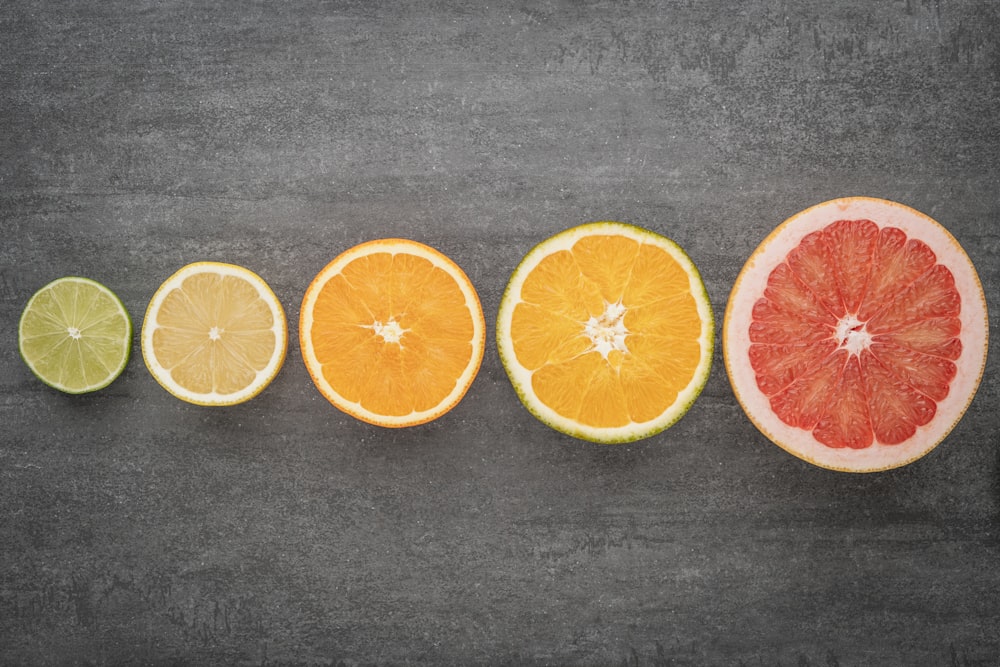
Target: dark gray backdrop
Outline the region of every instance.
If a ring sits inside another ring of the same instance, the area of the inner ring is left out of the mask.
[[[719,324],[737,271],[759,241],[784,218],[812,204],[847,194],[895,199],[936,217],[963,243],[981,274],[996,330],[1000,196],[1000,5],[989,0],[517,2],[60,2],[6,0],[0,14],[0,662],[34,664],[825,665],[995,665],[1000,663],[1000,573],[997,364],[992,355],[978,397],[951,436],[926,458],[900,470],[865,476],[831,473],[800,462],[760,437],[734,400],[718,352],[709,385],[690,413],[668,432],[630,446],[600,447],[563,437],[529,417],[506,380],[492,342],[494,316],[507,276],[530,246],[565,227],[597,219],[622,219],[662,233],[682,244],[703,271]],[[168,396],[147,374],[136,342],[127,372],[108,389],[87,397],[65,397],[39,384],[17,357],[16,320],[33,291],[62,274],[85,274],[117,290],[139,326],[149,298],[161,281],[186,262],[208,259],[244,264],[269,281],[289,315],[291,342],[285,367],[266,392],[244,406],[205,410]],[[462,404],[437,422],[404,431],[379,430],[342,415],[321,398],[304,371],[297,342],[298,303],[312,276],[335,255],[357,242],[384,236],[408,236],[444,250],[464,268],[481,293],[491,341],[480,374]]]

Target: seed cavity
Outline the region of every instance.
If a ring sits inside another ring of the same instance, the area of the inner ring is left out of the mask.
[[[403,328],[391,316],[385,324],[379,321],[375,321],[370,327],[376,335],[381,337],[384,342],[389,343],[399,344],[404,333],[409,330]]]
[[[591,316],[584,324],[584,332],[590,339],[593,351],[599,352],[606,361],[613,350],[623,353],[629,352],[625,340],[629,333],[624,323],[624,317],[627,310],[620,301],[613,303],[606,303],[605,310],[599,317]]]
[[[837,325],[835,331],[836,340],[840,349],[846,349],[850,354],[858,355],[870,346],[872,339],[866,328],[867,323],[861,321],[854,315],[847,315],[840,320]]]

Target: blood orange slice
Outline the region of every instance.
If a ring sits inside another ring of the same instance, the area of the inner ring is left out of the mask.
[[[986,360],[988,329],[985,297],[974,266],[955,238],[932,218],[900,204],[872,198],[854,197],[825,202],[789,218],[765,239],[745,264],[731,292],[723,327],[724,360],[735,395],[754,424],[775,443],[804,460],[829,469],[862,472],[890,469],[912,462],[934,448],[962,418],[978,387]]]

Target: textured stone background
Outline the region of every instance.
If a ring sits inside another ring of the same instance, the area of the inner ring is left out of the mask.
[[[0,8],[0,662],[10,664],[474,665],[995,665],[1000,663],[1000,480],[997,360],[992,354],[977,399],[950,437],[929,456],[903,469],[865,477],[811,468],[767,442],[744,417],[730,390],[719,355],[705,392],[682,422],[659,436],[630,446],[602,448],[560,436],[527,415],[509,386],[492,343],[469,395],[444,419],[407,431],[378,430],[343,416],[321,398],[303,369],[296,340],[299,300],[312,276],[339,252],[361,240],[401,234],[437,246],[464,267],[481,293],[490,329],[507,276],[531,245],[568,226],[596,219],[622,219],[664,233],[685,247],[704,273],[719,321],[740,265],[769,230],[794,212],[833,197],[862,193],[897,200],[935,216],[964,243],[986,286],[994,331],[1000,306],[1000,5],[990,0],[515,2],[217,2],[132,0],[100,3],[6,0]],[[285,367],[268,390],[245,406],[212,410],[181,404],[158,387],[135,354],[123,377],[97,395],[73,398],[48,390],[32,377],[17,355],[16,320],[32,292],[58,275],[86,274],[118,291],[138,324],[158,283],[186,262],[205,259],[241,263],[268,279],[290,315],[291,346]]]

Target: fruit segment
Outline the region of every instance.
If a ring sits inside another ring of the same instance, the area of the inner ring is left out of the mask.
[[[813,434],[819,442],[831,447],[843,447],[858,449],[869,447],[873,441],[873,432],[869,413],[870,407],[858,355],[849,355],[846,362],[839,366],[839,375],[828,398],[829,402],[822,416],[813,428]]]

